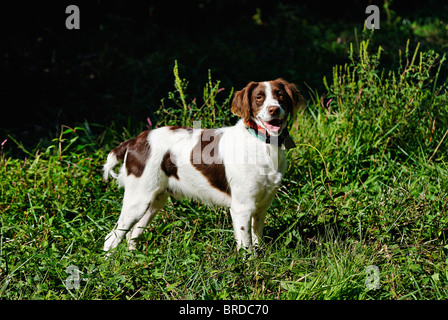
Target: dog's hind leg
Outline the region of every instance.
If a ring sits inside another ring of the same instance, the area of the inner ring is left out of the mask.
[[[144,215],[134,226],[131,231],[127,233],[127,239],[129,250],[136,250],[137,240],[141,235],[146,227],[152,220],[158,211],[163,208],[169,195],[167,192],[162,192],[155,197],[154,202],[150,203],[149,207]]]
[[[127,192],[125,191],[121,213],[116,226],[107,236],[104,245],[104,251],[108,251],[113,248],[117,247],[124,237],[145,214],[149,207],[151,201],[151,197],[146,193],[141,192],[135,193]],[[134,192],[136,191],[134,188]]]

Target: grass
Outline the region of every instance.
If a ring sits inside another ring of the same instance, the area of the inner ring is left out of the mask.
[[[229,213],[221,208],[208,207],[188,200],[170,200],[144,233],[139,250],[130,253],[122,244],[113,259],[106,259],[102,249],[104,238],[117,221],[123,192],[115,183],[104,183],[101,178],[101,167],[110,148],[144,128],[146,123],[135,129],[95,126],[101,135],[92,134],[92,124],[84,123],[75,128],[62,127],[58,136],[48,145],[28,150],[11,136],[2,146],[0,154],[0,210],[1,214],[0,297],[4,299],[448,299],[448,241],[448,176],[446,138],[446,84],[437,77],[444,58],[431,53],[408,49],[400,58],[401,68],[388,72],[380,69],[381,49],[371,50],[367,39],[350,52],[350,64],[334,68],[332,81],[324,81],[328,91],[323,95],[311,91],[310,103],[301,113],[291,131],[298,148],[288,152],[289,166],[284,182],[268,212],[262,249],[259,255],[236,251]],[[157,114],[157,125],[180,124],[200,118],[207,127],[229,125],[231,92],[221,93],[219,82],[212,82],[210,73],[202,101],[188,97],[188,82],[180,78],[176,63],[175,91],[170,93]],[[19,159],[7,155],[7,149],[15,144],[21,148],[27,158]],[[368,285],[376,279],[369,266],[378,266],[379,289],[373,289]],[[71,266],[80,271],[79,279]]]

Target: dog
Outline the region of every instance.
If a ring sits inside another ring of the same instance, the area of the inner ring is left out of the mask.
[[[202,129],[196,125],[192,127],[167,126],[142,132],[137,137],[123,142],[109,153],[103,169],[105,181],[110,176],[117,179],[120,186],[124,186],[124,195],[121,213],[116,226],[107,236],[104,245],[104,251],[109,251],[117,246],[126,235],[129,249],[135,249],[139,237],[158,211],[163,208],[170,195],[176,198],[185,197],[198,200],[208,204],[230,208],[237,248],[255,249],[259,246],[262,236],[266,212],[281,183],[286,167],[285,149],[295,146],[287,131],[288,118],[295,119],[298,109],[303,103],[303,98],[295,85],[280,78],[272,81],[251,82],[243,89],[235,93],[231,108],[232,113],[241,118],[234,126],[214,129]],[[124,161],[118,174],[112,170],[120,161]]]

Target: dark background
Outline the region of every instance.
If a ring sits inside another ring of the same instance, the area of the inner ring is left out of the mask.
[[[322,80],[323,76],[331,77],[332,66],[347,63],[347,47],[360,36],[366,18],[365,9],[371,3],[380,7],[381,29],[375,32],[374,43],[385,48],[382,64],[386,69],[397,63],[398,49],[404,50],[408,38],[413,48],[420,41],[422,49],[433,49],[441,53],[447,52],[446,24],[448,13],[447,1],[386,1],[366,1],[356,0],[341,2],[301,1],[217,1],[199,0],[175,2],[167,1],[74,1],[50,1],[18,2],[1,6],[0,72],[2,80],[0,90],[0,143],[10,134],[28,146],[56,135],[62,124],[73,126],[83,121],[105,125],[114,122],[117,126],[145,121],[160,104],[160,100],[173,90],[173,61],[178,60],[181,77],[189,80],[189,95],[200,98],[210,68],[213,80],[221,80],[221,87],[239,89],[252,80],[266,80],[282,77],[297,84],[309,99],[309,87],[321,93],[325,91]],[[79,5],[81,30],[66,30],[66,7],[70,4]],[[429,23],[434,30],[425,34],[419,33],[415,24]]]

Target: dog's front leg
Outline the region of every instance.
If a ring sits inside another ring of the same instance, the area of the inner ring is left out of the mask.
[[[237,244],[237,248],[238,250],[242,247],[246,249],[250,249],[252,245],[251,234],[251,220],[252,210],[244,209],[246,208],[236,206],[232,206],[230,210],[233,223],[234,233]]]
[[[257,210],[252,216],[252,245],[255,250],[257,250],[258,249],[260,244],[261,244],[263,232],[264,224],[266,213],[266,208],[262,208],[264,209]]]

